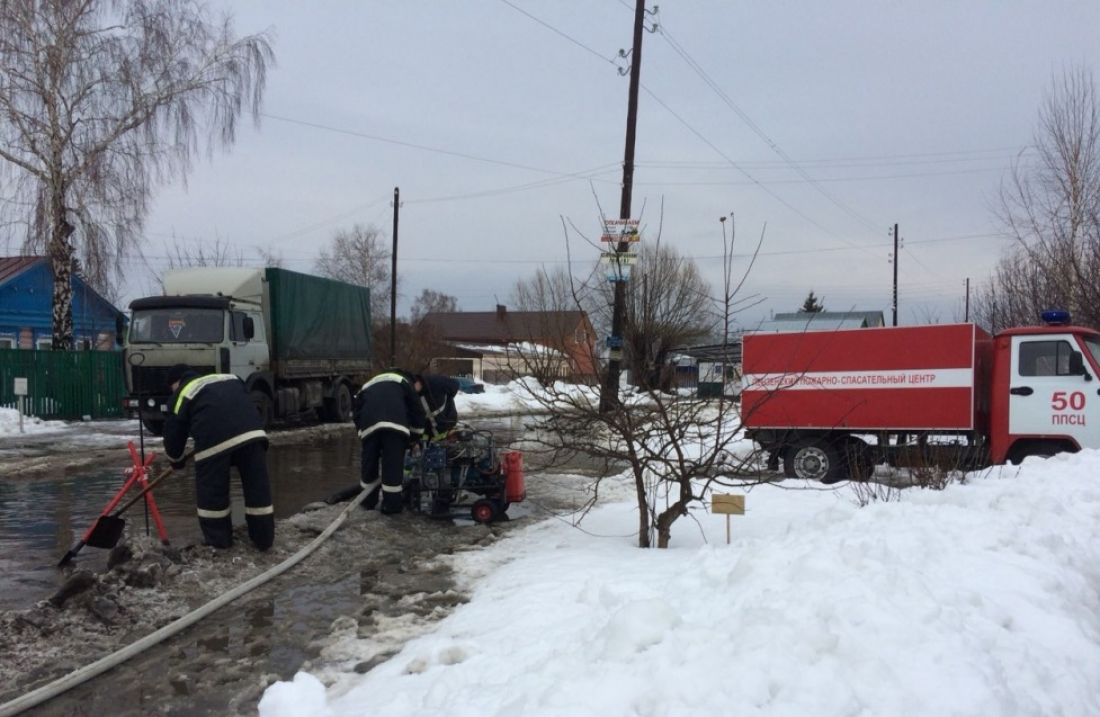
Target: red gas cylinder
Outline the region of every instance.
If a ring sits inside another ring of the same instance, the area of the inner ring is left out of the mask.
[[[523,468],[522,453],[515,451],[503,452],[502,459],[502,466],[505,477],[505,500],[510,503],[515,503],[523,501],[526,495],[525,482]]]

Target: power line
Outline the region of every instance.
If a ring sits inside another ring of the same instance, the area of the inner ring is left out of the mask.
[[[833,204],[871,229],[877,231],[878,225],[868,219],[834,196],[818,183],[751,119],[721,88],[668,31],[667,24],[662,22],[658,29],[670,46],[737,116],[777,155]]]
[[[992,167],[938,172],[928,172],[885,175],[871,175],[852,177],[839,177],[819,178],[811,181],[817,182],[832,183],[889,180],[896,180],[937,176],[952,176],[999,171],[1004,171],[1007,167]],[[717,180],[704,180],[644,181],[635,183],[650,186],[746,186],[756,184],[778,185],[789,184],[805,184],[806,180],[800,179],[755,180],[751,181]]]
[[[466,257],[442,257],[438,256],[424,257],[403,257],[402,262],[454,264],[520,265],[541,264],[555,265],[572,263],[578,265],[587,263],[558,258],[507,259]],[[878,244],[863,246],[839,246],[767,251],[759,251],[756,256],[782,256],[829,253],[858,250],[870,250],[893,247],[891,241]],[[977,239],[992,239],[1011,240],[1010,236],[998,233],[976,233],[971,234],[906,241],[906,245],[936,243]],[[128,254],[123,256],[125,261],[156,260],[166,263],[176,257],[172,255],[156,254]],[[308,261],[313,258],[313,254],[284,253],[283,257],[289,261]],[[723,258],[723,255],[686,255],[684,259],[699,261],[709,261]],[[734,253],[732,258],[746,258],[753,255],[749,253]]]
[[[563,38],[580,48],[600,59],[613,65],[618,65],[613,57],[606,57],[573,37],[528,12],[517,6],[508,0],[501,0],[504,4],[508,6]]]
[[[467,153],[400,140],[385,137],[310,121],[302,120],[265,113],[260,113],[263,117],[287,123],[389,144],[480,162],[557,176],[573,176],[568,173],[520,163],[475,155]]]

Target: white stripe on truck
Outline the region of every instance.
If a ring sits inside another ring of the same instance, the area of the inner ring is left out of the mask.
[[[932,369],[833,371],[821,372],[748,374],[743,377],[743,389],[764,391],[780,389],[788,390],[839,389],[882,389],[973,388],[974,369],[970,368]]]

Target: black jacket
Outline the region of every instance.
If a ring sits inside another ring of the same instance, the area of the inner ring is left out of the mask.
[[[182,381],[178,391],[173,395],[171,409],[165,421],[163,437],[164,450],[170,461],[177,462],[183,458],[188,436],[194,437],[196,462],[254,441],[267,441],[259,414],[245,389],[244,384],[237,376],[226,374],[214,374],[197,377],[187,377]]]
[[[454,379],[444,376],[432,374],[425,374],[421,376],[422,386],[421,396],[425,404],[425,409],[427,413],[428,431],[432,432],[434,424],[434,437],[443,435],[450,431],[457,424],[458,418],[457,410],[454,399],[460,389],[459,383]]]
[[[388,371],[377,375],[364,384],[356,396],[355,423],[361,440],[377,430],[386,429],[398,431],[415,440],[423,434],[426,423],[425,413],[413,384],[413,377],[401,371]]]

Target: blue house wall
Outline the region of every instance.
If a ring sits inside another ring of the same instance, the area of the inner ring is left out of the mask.
[[[11,339],[15,348],[37,348],[39,341],[52,339],[52,292],[53,276],[47,261],[44,258],[0,284],[0,339]],[[115,347],[116,319],[123,314],[98,294],[81,277],[73,275],[73,313],[74,335],[77,348],[83,348],[85,340],[90,348],[109,349]]]

